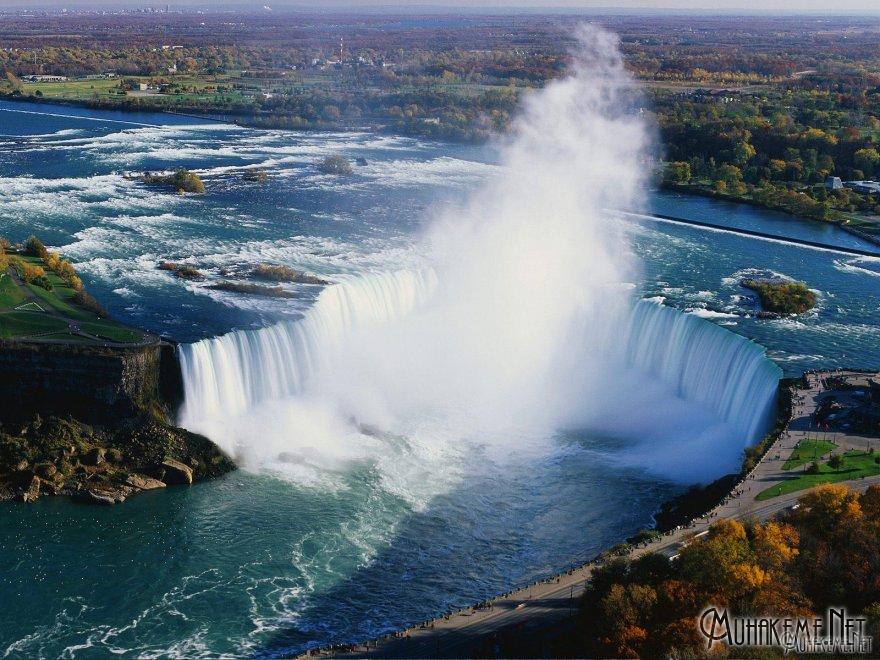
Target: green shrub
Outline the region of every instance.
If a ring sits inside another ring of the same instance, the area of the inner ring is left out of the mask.
[[[53,287],[52,283],[45,274],[35,277],[31,282],[31,283],[44,289],[47,291],[52,291]]]
[[[35,236],[31,235],[27,240],[25,244],[25,253],[30,256],[39,257],[45,259],[48,254],[48,251],[41,241]]]
[[[325,174],[342,175],[351,175],[353,171],[351,164],[347,159],[339,155],[331,155],[322,160],[318,165],[318,170]]]
[[[802,282],[794,282],[770,280],[746,279],[741,282],[742,286],[758,293],[763,309],[772,312],[782,314],[798,314],[803,313],[815,306],[817,296]]]

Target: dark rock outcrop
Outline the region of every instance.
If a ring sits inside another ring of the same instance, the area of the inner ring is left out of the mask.
[[[43,495],[70,495],[82,502],[98,504],[120,503],[136,492],[163,488],[167,485],[187,485],[217,476],[234,469],[234,464],[205,437],[166,424],[152,417],[143,415],[115,428],[90,426],[73,419],[50,418],[46,420],[36,418],[18,428],[0,430],[0,500],[14,498],[31,503]]]
[[[34,474],[31,479],[26,488],[20,493],[20,500],[26,503],[35,501],[39,498],[41,486],[41,481],[39,477]]]
[[[160,344],[129,348],[109,348],[60,344],[16,342],[0,342],[0,398],[4,403],[0,419],[5,424],[29,419],[36,415],[72,416],[87,423],[111,424],[159,405],[163,368],[163,350]],[[165,374],[165,387],[171,390],[173,375]],[[165,365],[166,371],[175,367]]]
[[[161,463],[162,479],[165,483],[173,485],[188,485],[192,484],[193,478],[193,472],[190,467],[178,461],[171,459],[167,459]]]
[[[102,447],[95,447],[91,449],[82,457],[81,461],[83,465],[92,466],[97,466],[105,462],[105,457],[106,449]]]
[[[139,490],[149,490],[166,487],[167,484],[157,479],[134,473],[127,477],[125,484]]]
[[[138,492],[209,479],[234,469],[234,463],[206,438],[166,423],[183,400],[183,385],[174,347],[163,343],[131,348],[87,347],[68,344],[9,343],[0,341],[0,398],[5,404],[0,410],[0,500],[13,499],[31,503],[43,495],[69,495],[84,503],[115,504]]]

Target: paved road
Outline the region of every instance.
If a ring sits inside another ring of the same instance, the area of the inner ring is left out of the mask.
[[[494,634],[515,627],[543,627],[570,616],[596,564],[591,563],[545,581],[497,598],[480,608],[467,608],[450,616],[366,644],[320,653],[320,657],[372,657],[395,658],[467,657],[471,649]],[[790,478],[793,473],[780,469],[793,449],[809,430],[812,415],[821,399],[828,394],[823,383],[827,374],[807,375],[811,390],[796,390],[791,419],[788,427],[749,475],[733,489],[728,497],[707,514],[693,521],[691,525],[671,531],[653,542],[637,548],[630,553],[631,558],[652,552],[673,556],[688,539],[707,530],[712,523],[723,518],[768,520],[795,504],[804,491],[792,493],[761,502],[754,498],[766,488]],[[835,441],[843,447],[866,447],[871,441],[870,437],[837,435]],[[860,492],[871,485],[880,485],[880,475],[843,483]],[[845,372],[850,375],[865,377],[855,372]]]

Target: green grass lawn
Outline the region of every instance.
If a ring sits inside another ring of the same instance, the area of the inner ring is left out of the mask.
[[[33,284],[20,286],[7,274],[0,276],[0,312],[8,309],[11,313],[0,313],[0,338],[22,337],[50,332],[61,332],[72,341],[89,342],[89,338],[73,336],[67,332],[67,322],[40,311],[32,304],[26,309],[12,310],[28,301],[28,294],[32,294],[44,309],[53,310],[78,326],[84,332],[108,341],[123,343],[137,342],[143,340],[143,333],[123,325],[111,319],[101,318],[92,312],[81,307],[74,301],[76,292],[57,274],[47,271],[47,277],[53,286],[51,292]],[[35,266],[42,266],[41,258],[24,255],[14,255]]]
[[[14,308],[25,301],[25,295],[12,279],[7,273],[0,273],[0,308]]]
[[[136,342],[142,340],[142,333],[109,321],[103,320],[99,322],[85,322],[78,324],[81,330],[87,333],[115,342],[125,343],[126,342]]]
[[[234,84],[249,81],[234,74],[208,75],[185,75],[177,74],[154,77],[142,76],[125,76],[125,79],[156,86],[160,81],[175,83],[186,89],[180,93],[145,97],[141,98],[168,103],[182,100],[215,102],[229,99],[235,102],[240,102],[245,98],[236,90],[215,91],[218,85],[228,87]],[[118,78],[86,80],[76,79],[71,80],[34,83],[26,82],[22,84],[21,91],[27,95],[36,96],[40,91],[40,98],[78,101],[99,100],[122,100],[133,98],[121,92],[120,84],[123,79]],[[262,86],[260,80],[254,80],[258,88]]]
[[[880,465],[875,460],[876,454],[864,452],[852,451],[842,455],[843,462],[840,468],[836,469],[830,468],[826,462],[819,465],[819,474],[802,474],[792,478],[778,485],[766,489],[757,495],[756,499],[761,502],[778,496],[811,488],[818,485],[861,478],[880,474]]]
[[[64,332],[68,326],[64,321],[40,312],[11,312],[9,313],[0,313],[0,338],[11,338],[51,332]]]
[[[789,458],[782,466],[782,470],[790,470],[794,468],[819,459],[823,457],[835,449],[837,445],[831,442],[815,439],[805,439],[800,442],[794,450]]]

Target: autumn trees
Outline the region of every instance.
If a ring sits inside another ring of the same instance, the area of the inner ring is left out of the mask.
[[[56,274],[71,288],[75,291],[81,291],[83,287],[82,281],[77,274],[75,268],[70,261],[64,259],[56,252],[49,251],[37,237],[32,235],[27,240],[25,244],[25,253],[31,256],[38,257],[42,259],[45,269]]]
[[[874,485],[861,495],[841,485],[825,485],[803,495],[798,508],[773,521],[756,523],[722,520],[711,527],[708,534],[687,544],[674,561],[653,553],[631,561],[618,559],[595,571],[583,599],[576,633],[564,653],[593,657],[657,657],[701,655],[705,641],[697,637],[696,616],[709,605],[723,606],[735,613],[804,616],[824,612],[829,605],[845,606],[853,613],[865,613],[875,627],[880,627],[880,489]]]
[[[669,165],[664,169],[664,181],[670,185],[684,185],[753,201],[765,206],[820,220],[832,219],[838,211],[876,213],[880,207],[880,198],[848,190],[827,190],[823,184],[828,175],[854,180],[880,178],[880,154],[876,129],[867,129],[880,113],[879,97],[866,87],[861,90],[865,103],[855,109],[837,93],[815,90],[815,79],[810,78],[813,87],[794,82],[787,84],[785,92],[770,90],[759,93],[743,93],[738,91],[681,93],[657,92],[655,106]],[[830,72],[826,76],[832,79],[838,74]]]

